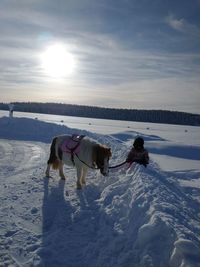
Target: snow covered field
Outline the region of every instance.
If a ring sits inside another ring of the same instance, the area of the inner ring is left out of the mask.
[[[15,113],[15,118],[11,119],[5,116],[8,112],[0,112],[0,197],[1,201],[0,214],[0,266],[6,266],[85,267],[194,267],[200,266],[200,132],[199,127],[100,120],[37,114],[25,114]],[[115,165],[124,161],[135,137],[139,135],[144,138],[146,147],[150,154],[150,165],[146,168],[134,164],[130,169],[122,168],[111,170],[109,177],[102,177],[98,171],[91,170],[88,175],[86,188],[76,191],[76,174],[73,168],[65,167],[66,181],[59,180],[57,172],[53,172],[53,178],[48,179],[44,176],[51,138],[61,133],[74,133],[85,134],[111,147],[113,155],[110,164]]]

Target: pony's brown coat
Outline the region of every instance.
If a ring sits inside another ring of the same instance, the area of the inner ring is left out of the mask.
[[[93,152],[93,159],[94,165],[95,163],[98,167],[102,165],[103,165],[104,161],[103,163],[105,156],[106,156],[110,158],[112,154],[111,153],[111,149],[105,146],[105,145],[98,144],[94,147]]]

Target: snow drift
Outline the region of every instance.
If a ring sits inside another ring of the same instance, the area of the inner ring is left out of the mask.
[[[77,191],[75,187],[75,170],[67,167],[65,171],[68,178],[64,181],[60,181],[56,172],[53,179],[48,179],[44,176],[50,141],[54,135],[65,133],[80,133],[79,129],[73,129],[32,119],[18,118],[10,119],[5,117],[0,119],[0,181],[1,185],[0,194],[1,201],[0,218],[0,266],[30,266],[97,267],[109,267],[113,266],[122,267],[173,267],[200,266],[200,208],[198,195],[199,191],[195,191],[196,195],[190,194],[179,184],[180,173],[162,171],[157,163],[152,160],[147,168],[137,165],[132,165],[129,169],[125,167],[111,170],[109,177],[103,177],[97,172],[91,170],[88,175],[87,186],[81,191]],[[113,154],[111,165],[115,165],[125,159],[131,141],[139,132],[126,132],[111,136],[106,136],[84,131],[84,133],[112,147]],[[159,136],[150,136],[139,133],[144,137],[150,152],[154,153],[152,143],[164,142],[166,151],[178,155],[183,146],[177,145],[171,149],[167,141]],[[199,179],[199,171],[194,173],[181,173],[185,176]],[[192,150],[199,151],[199,147],[197,146]],[[193,155],[193,159],[198,161],[198,157]]]

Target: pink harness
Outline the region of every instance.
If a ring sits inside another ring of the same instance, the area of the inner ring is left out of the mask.
[[[66,139],[64,141],[61,145],[60,147],[62,152],[68,153],[71,154],[71,159],[74,164],[74,154],[78,154],[80,151],[80,143],[81,141],[84,137],[84,135],[76,135],[74,134],[70,137],[69,137]]]

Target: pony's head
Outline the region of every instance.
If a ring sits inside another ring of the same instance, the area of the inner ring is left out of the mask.
[[[94,154],[94,161],[98,168],[99,168],[102,175],[107,176],[109,172],[109,160],[112,154],[111,153],[111,149],[103,145],[99,145],[101,144],[97,145]]]

